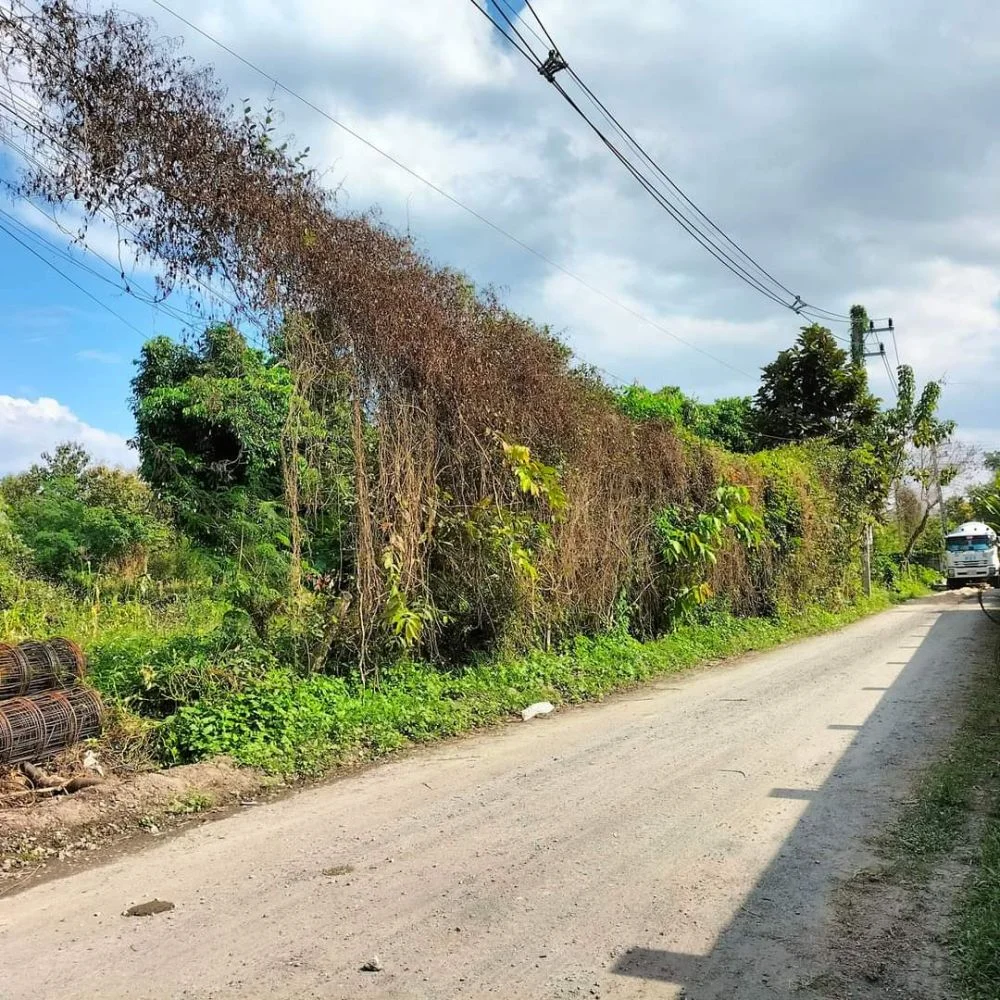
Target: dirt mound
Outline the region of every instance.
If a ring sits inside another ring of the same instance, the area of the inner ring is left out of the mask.
[[[209,761],[126,777],[110,776],[103,784],[71,794],[32,802],[30,809],[16,806],[0,808],[0,894],[10,890],[48,861],[70,859],[76,854],[94,850],[107,842],[142,833],[155,833],[188,819],[192,814],[227,808],[278,784],[277,780],[252,769],[240,768],[224,757]]]

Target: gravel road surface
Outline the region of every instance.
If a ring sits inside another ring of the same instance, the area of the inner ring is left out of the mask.
[[[890,610],[835,633],[638,690],[620,698],[443,745],[195,827],[140,851],[0,899],[0,998],[17,998],[245,998],[338,1000],[424,998],[787,998],[824,969],[831,889],[868,860],[867,839],[892,817],[917,770],[951,734],[974,672],[994,640],[993,629],[967,594],[943,594]],[[155,899],[170,901],[175,908],[143,917],[123,916],[126,908]]]

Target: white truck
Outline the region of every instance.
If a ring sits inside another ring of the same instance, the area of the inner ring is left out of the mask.
[[[956,589],[969,584],[986,583],[1000,588],[1000,558],[997,533],[983,522],[965,522],[945,537],[945,566],[948,589]]]

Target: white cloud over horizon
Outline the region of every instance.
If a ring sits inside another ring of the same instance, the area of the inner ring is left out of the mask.
[[[123,436],[94,427],[82,420],[67,407],[54,399],[44,396],[33,400],[26,398],[0,395],[0,475],[22,471],[38,460],[43,451],[52,451],[58,444],[68,441],[78,442],[88,451],[96,462],[133,469],[136,464],[135,454]]]

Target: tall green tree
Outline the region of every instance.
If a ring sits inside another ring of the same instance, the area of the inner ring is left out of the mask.
[[[332,407],[321,417],[296,390],[293,373],[270,354],[250,347],[242,335],[229,325],[209,327],[192,347],[161,337],[144,344],[132,386],[141,474],[169,506],[183,531],[224,561],[227,592],[236,605],[245,609],[261,635],[290,594],[295,556],[300,555],[308,568],[349,572],[351,533],[346,523],[349,505],[349,450],[345,411]],[[309,531],[297,553],[292,525],[307,517]],[[289,501],[289,472],[295,472],[294,501]],[[325,503],[318,499],[323,492],[335,502]]]
[[[908,560],[926,530],[931,517],[944,501],[943,490],[959,476],[967,458],[956,449],[947,447],[955,427],[954,421],[943,419],[938,414],[941,391],[940,383],[928,381],[918,395],[913,369],[904,365],[897,369],[897,391],[895,405],[880,414],[871,434],[872,447],[886,480],[886,489],[895,484],[897,495],[901,485],[908,483],[917,491],[919,517],[907,530],[903,551],[903,561]]]
[[[764,368],[760,387],[755,398],[757,433],[769,440],[791,439],[797,441],[824,437],[851,448],[862,442],[877,419],[879,404],[869,390],[864,369],[852,362],[847,352],[840,348],[829,330],[817,324],[803,328],[794,345],[780,353],[775,360]]]

